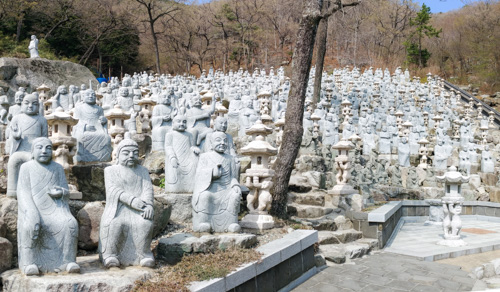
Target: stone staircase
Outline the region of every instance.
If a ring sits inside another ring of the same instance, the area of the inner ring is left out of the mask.
[[[337,264],[342,264],[356,258],[360,258],[374,250],[378,249],[378,239],[364,238],[362,232],[354,229],[351,221],[343,216],[343,210],[331,208],[325,206],[325,199],[326,191],[317,190],[305,193],[290,192],[288,199],[288,210],[289,214],[294,220],[318,230],[319,244],[319,254],[327,261]]]

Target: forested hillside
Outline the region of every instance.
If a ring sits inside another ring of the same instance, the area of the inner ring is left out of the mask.
[[[56,59],[67,59],[88,66],[96,73],[119,75],[123,72],[151,70],[174,74],[188,71],[195,74],[212,67],[226,71],[240,68],[249,69],[285,65],[289,65],[302,7],[302,0],[222,0],[201,4],[182,1],[147,0],[0,0],[0,56],[28,57],[29,36],[34,33],[40,40],[41,57]],[[417,27],[414,22],[421,7],[414,0],[369,0],[355,7],[349,7],[329,18],[325,71],[337,66],[370,66],[394,68],[398,66],[409,67],[414,74],[423,76],[428,72],[439,74],[456,83],[473,85],[487,92],[500,91],[500,0],[470,1],[464,8],[446,13],[432,14],[429,24],[439,32],[438,37],[422,37],[421,42],[422,49],[426,49],[430,56],[425,68],[408,61],[408,43],[415,40]]]

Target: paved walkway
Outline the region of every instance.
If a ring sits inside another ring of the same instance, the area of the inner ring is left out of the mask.
[[[381,291],[422,291],[426,292],[439,291],[471,291],[477,281],[468,277],[466,271],[461,270],[459,266],[448,265],[435,262],[425,262],[408,256],[389,253],[380,251],[363,258],[354,260],[347,264],[330,266],[317,274],[293,290],[297,292],[314,292]]]

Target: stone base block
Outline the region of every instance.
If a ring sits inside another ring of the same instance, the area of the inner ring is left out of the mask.
[[[451,247],[455,247],[466,246],[467,244],[466,242],[461,239],[454,239],[456,240],[450,239],[445,239],[438,242],[436,243],[439,245],[447,246]]]
[[[274,227],[274,222],[273,217],[267,214],[254,214],[250,213],[245,216],[239,223],[242,228],[255,229],[261,230],[270,229]]]
[[[81,274],[69,274],[65,273],[57,274],[46,274],[42,276],[26,276],[21,274],[20,270],[9,270],[0,275],[5,292],[24,291],[38,292],[45,291],[71,292],[76,291],[97,291],[116,292],[131,291],[134,286],[134,282],[138,280],[145,280],[151,277],[153,273],[152,269],[137,267],[128,267],[124,269],[113,268],[108,270],[102,267],[97,255],[92,256],[78,257],[77,262],[81,268]]]

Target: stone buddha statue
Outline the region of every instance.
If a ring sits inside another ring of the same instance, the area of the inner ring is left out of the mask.
[[[69,197],[69,192],[64,170],[61,165],[52,161],[52,142],[47,138],[41,137],[34,140],[32,144],[32,160],[23,164],[20,169],[19,176],[19,183],[17,188],[18,198],[18,241],[19,267],[23,273],[29,276],[41,273],[66,271],[72,273],[78,273],[80,268],[76,261],[78,233],[78,223],[71,213],[68,205]]]

